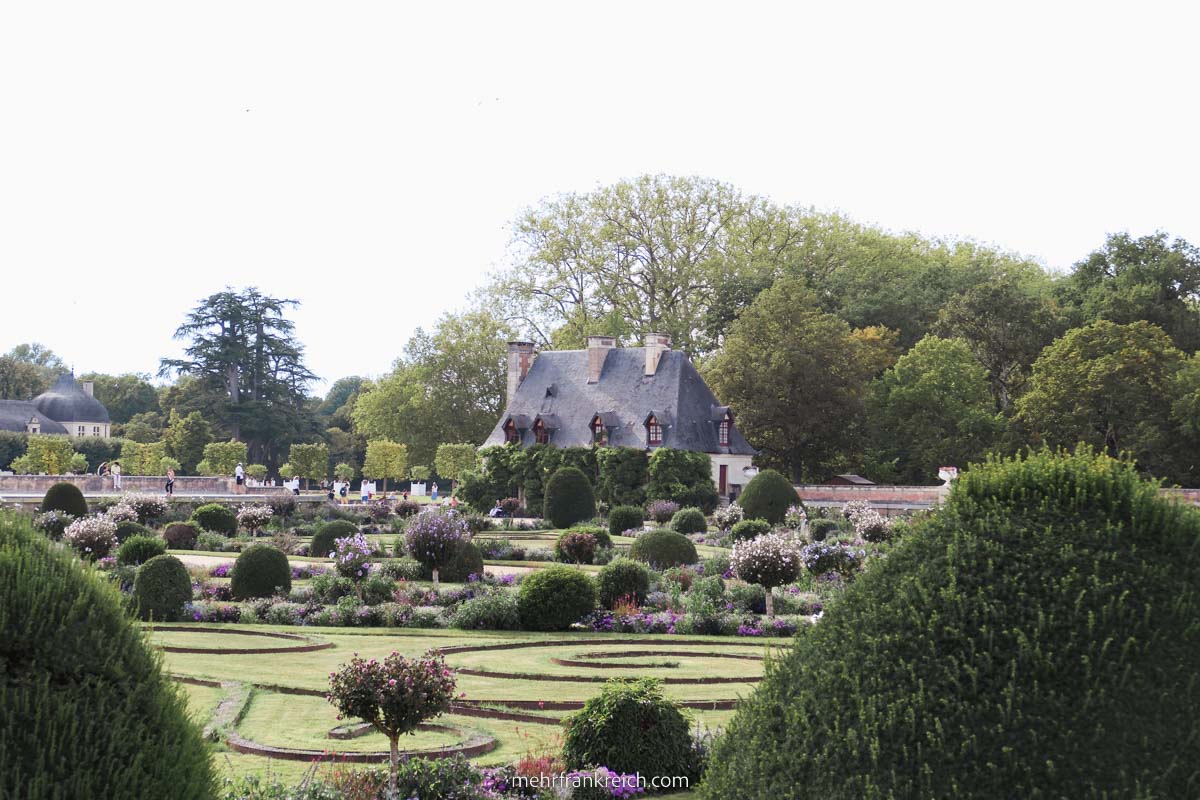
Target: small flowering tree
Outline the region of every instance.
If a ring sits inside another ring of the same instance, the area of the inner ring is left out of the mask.
[[[806,511],[801,505],[792,505],[786,511],[784,517],[784,526],[791,530],[799,532],[804,530],[808,520]]]
[[[862,565],[866,557],[865,549],[857,549],[847,545],[818,542],[805,546],[801,551],[801,559],[804,567],[816,576],[832,573],[836,573],[846,578],[852,576]]]
[[[856,515],[853,519],[853,523],[856,535],[863,540],[876,543],[886,541],[892,538],[893,532],[892,523],[890,519],[884,517],[873,509],[869,509]]]
[[[394,652],[382,661],[362,658],[355,654],[352,660],[330,675],[330,690],[326,698],[337,710],[340,717],[362,718],[390,740],[389,797],[396,797],[399,760],[399,739],[402,734],[412,733],[422,721],[433,718],[447,711],[454,694],[456,681],[440,654],[430,650],[424,656],[410,660]]]
[[[80,518],[70,523],[63,532],[63,540],[88,560],[95,560],[105,557],[117,545],[116,532],[117,523],[106,515]]]
[[[736,503],[731,503],[722,507],[718,507],[713,514],[713,519],[715,524],[722,533],[728,533],[733,526],[744,518],[744,512],[741,506]]]
[[[353,581],[360,603],[363,599],[362,584],[370,574],[370,560],[373,555],[373,547],[360,531],[351,536],[337,539],[334,544],[334,551],[330,554],[334,561],[334,568],[340,576],[348,578]]]
[[[405,530],[406,545],[409,555],[431,570],[435,591],[439,584],[439,570],[451,562],[458,553],[460,548],[470,541],[471,533],[465,517],[452,510],[435,509],[418,514],[409,523]]]
[[[845,518],[853,522],[856,517],[864,512],[872,510],[869,504],[866,501],[858,500],[846,502],[843,506],[842,513]]]
[[[138,522],[138,515],[134,507],[122,499],[122,500],[110,507],[104,512],[104,516],[115,525],[125,522]]]
[[[47,535],[50,539],[60,539],[65,530],[75,519],[73,515],[57,510],[52,510],[35,515],[33,521],[34,527]]]
[[[730,559],[730,563],[736,577],[747,582],[763,586],[765,590],[766,609],[769,616],[774,617],[772,588],[793,582],[798,578],[801,567],[800,549],[793,538],[775,533],[768,533],[753,539],[735,542]]]
[[[255,536],[259,530],[269,524],[274,512],[269,505],[257,504],[253,505],[242,505],[237,512],[237,520],[239,525],[247,530],[251,536]]]
[[[137,515],[137,521],[142,524],[146,524],[165,515],[168,507],[164,498],[146,493],[126,493],[121,498],[120,502],[131,507]]]

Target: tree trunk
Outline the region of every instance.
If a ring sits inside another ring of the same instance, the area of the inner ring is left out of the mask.
[[[385,475],[383,483],[383,499],[385,500],[387,499],[388,485],[388,479],[386,475]]]
[[[774,618],[775,615],[773,601],[773,587],[766,587],[765,598],[765,604],[767,613],[770,618]]]
[[[399,760],[398,735],[389,736],[390,749],[389,766],[389,797],[393,798],[397,797],[398,770]]]

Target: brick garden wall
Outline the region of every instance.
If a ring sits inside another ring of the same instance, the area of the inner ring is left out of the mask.
[[[114,493],[112,478],[93,475],[69,475],[59,476],[37,475],[0,476],[0,495],[27,494],[43,495],[55,482],[67,482],[76,485],[86,494],[97,494]],[[235,486],[234,478],[226,477],[177,476],[174,489],[177,494],[232,494]],[[132,476],[124,475],[122,479],[122,491],[160,493],[164,490],[165,476]]]

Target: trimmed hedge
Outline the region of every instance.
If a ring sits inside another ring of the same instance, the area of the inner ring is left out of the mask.
[[[234,599],[240,600],[263,597],[270,597],[278,593],[285,595],[291,590],[291,570],[286,554],[274,547],[264,543],[250,545],[236,558],[231,574],[231,589]]]
[[[650,678],[635,679],[614,679],[607,682],[601,692],[587,701],[582,710],[568,717],[563,744],[563,758],[568,769],[581,769],[602,764],[617,773],[636,773],[643,776],[677,776],[696,777],[699,761],[692,745],[689,719],[675,703],[663,696],[660,682]]]
[[[745,519],[762,519],[774,525],[782,525],[788,507],[798,504],[798,496],[792,483],[778,471],[767,469],[760,472],[752,478],[738,498],[738,503],[743,509]]]
[[[675,513],[670,523],[670,527],[677,532],[684,534],[705,533],[708,527],[705,515],[699,508],[692,507],[682,509]]]
[[[326,522],[318,527],[311,540],[309,551],[310,556],[325,558],[335,549],[335,543],[337,539],[346,538],[354,535],[359,530],[356,525],[348,521],[339,519]]]
[[[611,537],[606,529],[597,526],[577,525],[568,530],[572,532],[591,534],[596,540],[597,549],[605,549],[614,547]]]
[[[630,558],[650,564],[659,569],[665,569],[675,566],[695,564],[699,558],[694,544],[685,536],[675,531],[661,528],[641,534],[631,547],[629,552]]]
[[[802,635],[742,706],[713,751],[703,796],[761,798],[1012,797],[1167,798],[1200,796],[1200,729],[1195,671],[1200,649],[1200,513],[1159,496],[1154,482],[1141,480],[1132,465],[1080,450],[1073,455],[1046,452],[974,466],[957,481],[944,508],[919,524],[829,606],[821,623]]]
[[[555,559],[560,562],[572,564],[592,564],[597,547],[597,542],[595,536],[579,530],[568,530],[562,532],[555,541],[554,550]]]
[[[163,555],[166,551],[166,544],[164,540],[156,536],[135,535],[126,539],[117,549],[116,558],[118,564],[124,566],[134,566],[143,564],[158,556]]]
[[[169,549],[190,550],[195,548],[196,543],[199,532],[195,525],[187,523],[175,523],[168,526],[162,535]]]
[[[546,631],[567,630],[572,624],[593,611],[596,605],[596,587],[594,581],[585,573],[575,568],[564,566],[555,566],[534,572],[526,576],[521,583],[518,592],[518,606],[522,629],[533,631]]]
[[[771,524],[762,519],[743,519],[737,523],[731,528],[730,533],[731,537],[736,541],[740,541],[751,540],[759,536],[769,533],[772,529]]]
[[[191,522],[203,530],[222,534],[228,536],[236,535],[238,526],[236,514],[233,510],[219,503],[209,503],[199,507],[192,513]]]
[[[208,800],[216,795],[216,780],[207,747],[190,716],[182,693],[162,674],[160,657],[147,645],[139,627],[126,616],[118,592],[68,552],[49,543],[18,516],[0,515],[0,661],[6,674],[0,686],[0,797],[46,800],[61,798],[113,798],[117,800],[169,797],[184,800]]]
[[[481,576],[485,573],[484,563],[482,554],[477,545],[472,542],[463,542],[457,553],[449,563],[439,569],[439,582],[465,582],[471,574]],[[432,569],[422,565],[421,570],[422,580],[432,580]]]
[[[645,516],[643,508],[639,506],[618,506],[611,509],[608,515],[608,531],[611,536],[621,535],[627,530],[639,530],[643,528]]]
[[[134,537],[153,538],[157,538],[153,530],[142,524],[129,520],[125,520],[116,524],[115,535],[118,543],[122,543],[129,539]]]
[[[610,608],[623,598],[633,598],[639,606],[644,600],[649,591],[651,577],[649,571],[643,564],[628,558],[616,558],[600,570],[597,576],[597,582],[600,604],[606,608]]]
[[[81,490],[73,484],[65,482],[59,482],[51,486],[44,495],[41,507],[42,512],[55,510],[70,514],[78,519],[88,515],[88,505]]]
[[[180,618],[184,605],[192,599],[191,579],[185,567],[178,558],[168,555],[158,555],[148,560],[138,569],[134,579],[132,601],[137,614],[142,620],[173,621]]]
[[[591,483],[583,471],[575,467],[568,466],[557,469],[546,484],[543,516],[556,528],[568,528],[576,523],[592,519],[596,514],[596,504],[594,491]]]

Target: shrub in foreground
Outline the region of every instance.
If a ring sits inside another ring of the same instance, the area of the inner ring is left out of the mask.
[[[596,514],[596,504],[594,490],[586,475],[577,467],[562,467],[552,474],[545,487],[544,516],[555,528],[567,528],[577,523],[593,518]]]
[[[230,575],[232,596],[238,600],[263,597],[270,597],[276,594],[287,594],[291,589],[291,571],[287,556],[275,547],[265,544],[253,544],[242,551],[236,560]]]
[[[644,511],[641,507],[625,505],[612,508],[609,512],[607,521],[609,535],[614,536],[622,535],[624,531],[634,529],[640,530],[643,526],[645,515]]]
[[[466,600],[458,607],[450,618],[450,627],[467,630],[516,630],[520,628],[520,615],[516,595],[508,591],[495,591]]]
[[[619,601],[632,601],[639,606],[646,598],[650,584],[650,572],[643,564],[628,558],[617,558],[602,568],[597,575],[599,598],[601,605],[610,609]]]
[[[336,540],[353,536],[358,530],[357,526],[346,520],[337,519],[326,522],[319,526],[312,537],[309,550],[309,554],[314,557],[327,558],[334,551]]]
[[[714,750],[703,793],[706,797],[800,798],[899,797],[1191,797],[1200,791],[1200,717],[1196,713],[1195,665],[1200,657],[1200,515],[1159,496],[1155,484],[1140,479],[1132,465],[1080,451],[1072,455],[1046,452],[975,466],[956,483],[944,508],[919,524],[882,560],[852,583],[819,624],[801,636],[740,709]]]
[[[695,545],[685,536],[670,529],[658,529],[641,534],[628,551],[631,557],[660,569],[697,563],[698,557]]]
[[[522,629],[528,630],[566,630],[572,624],[593,611],[596,604],[596,583],[585,573],[572,567],[558,566],[544,569],[530,574],[521,582],[518,594],[518,605]]]
[[[135,535],[126,539],[117,549],[116,558],[118,564],[124,566],[135,566],[146,563],[153,558],[164,554],[166,550],[166,544],[163,539],[156,536]]]
[[[745,519],[763,519],[774,525],[783,525],[788,508],[797,503],[797,494],[792,482],[776,470],[767,469],[760,472],[751,479],[738,499],[738,504],[743,508]]]
[[[163,533],[163,537],[169,549],[190,550],[195,548],[199,532],[194,525],[187,523],[175,523],[168,526]]]
[[[771,530],[771,524],[762,519],[744,519],[734,524],[731,529],[730,534],[735,541],[739,541],[750,540],[762,535],[769,533]]]
[[[703,533],[707,531],[707,521],[703,512],[698,508],[692,507],[682,509],[673,516],[670,525],[672,529],[681,534],[688,534]]]
[[[592,564],[597,547],[596,538],[591,534],[573,530],[568,530],[560,534],[555,541],[554,553],[557,561],[574,564]]]
[[[18,517],[0,515],[0,663],[4,664],[5,678],[0,684],[0,796],[17,798],[114,798],[124,800],[158,797],[204,800],[214,797],[215,781],[209,753],[178,689],[161,672],[159,658],[147,645],[139,628],[125,615],[117,592],[66,552],[55,548]]]
[[[88,513],[88,506],[81,490],[72,483],[60,482],[51,486],[44,495],[40,510],[44,512],[53,511],[59,511],[77,518],[85,517]]]
[[[138,569],[134,580],[132,601],[139,617],[144,620],[171,621],[179,619],[185,604],[192,599],[192,588],[190,576],[181,561],[175,556],[159,555],[148,560]]]
[[[236,513],[231,509],[219,503],[209,503],[199,506],[193,513],[191,519],[193,523],[203,530],[222,534],[228,536],[236,535],[238,526]]]

